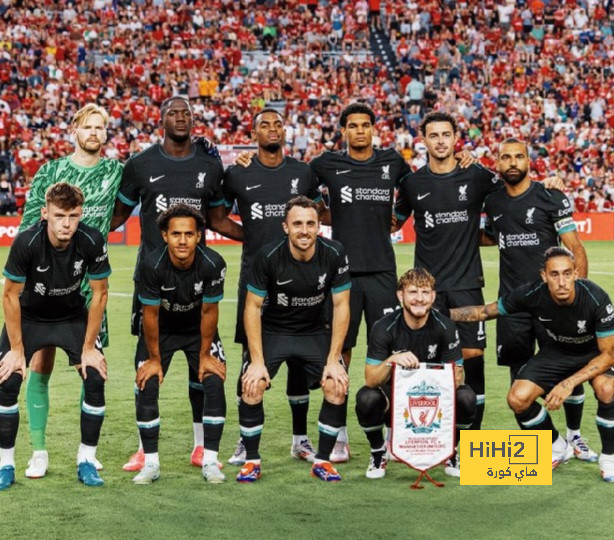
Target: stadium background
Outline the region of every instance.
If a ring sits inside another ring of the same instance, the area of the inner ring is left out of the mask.
[[[109,108],[112,119],[105,155],[123,160],[160,139],[157,106],[175,92],[190,95],[197,114],[195,132],[229,147],[248,144],[252,114],[264,105],[274,105],[287,116],[287,153],[309,160],[324,149],[342,147],[337,124],[339,110],[352,99],[364,99],[377,111],[378,145],[397,147],[415,168],[424,163],[425,153],[416,128],[425,110],[438,107],[456,114],[462,126],[458,149],[469,148],[486,166],[492,166],[496,142],[511,134],[529,141],[534,179],[557,173],[564,179],[585,239],[612,239],[613,163],[612,27],[614,16],[609,2],[566,0],[433,2],[417,0],[389,2],[294,0],[180,2],[144,1],[4,1],[0,3],[0,194],[4,214],[16,212],[37,169],[45,161],[70,153],[72,145],[66,129],[71,115],[90,100]],[[73,458],[78,439],[78,385],[60,356],[52,382],[49,439],[51,467],[48,477],[38,482],[22,478],[29,451],[25,410],[17,450],[18,484],[3,496],[3,531],[13,537],[187,537],[203,531],[221,538],[257,536],[305,538],[328,532],[343,537],[469,537],[510,538],[530,531],[537,537],[606,536],[612,488],[599,480],[597,466],[573,462],[555,473],[552,488],[462,488],[449,478],[443,491],[430,486],[419,494],[408,489],[412,472],[393,464],[385,481],[373,483],[364,478],[369,450],[352,414],[350,422],[353,460],[339,468],[345,479],[340,486],[314,485],[305,466],[289,459],[289,413],[280,381],[267,396],[267,420],[263,440],[265,463],[263,481],[256,486],[205,486],[198,471],[188,465],[191,435],[185,364],[177,357],[162,391],[162,479],[148,490],[133,486],[120,466],[135,447],[132,364],[134,341],[127,331],[135,248],[114,245],[109,252],[114,269],[109,306],[111,325],[109,408],[99,449],[107,485],[96,493],[76,484]],[[238,246],[219,246],[230,267],[220,327],[229,353],[228,419],[221,456],[230,455],[238,429],[231,392],[238,369],[238,350],[231,342],[239,251]],[[487,354],[487,429],[516,427],[504,403],[507,374],[493,365],[494,325],[488,325],[490,344]],[[614,294],[611,243],[588,242],[590,277]],[[497,251],[484,250],[488,301],[496,298]],[[582,430],[598,445],[593,419],[596,403],[588,397]],[[9,243],[17,217],[0,218],[0,239]],[[410,267],[412,246],[396,247],[399,268]],[[352,386],[357,390],[363,377],[359,361],[352,370]],[[319,396],[313,395],[310,427],[314,425]],[[364,336],[355,358],[364,357]],[[6,260],[7,248],[0,248],[0,262]]]

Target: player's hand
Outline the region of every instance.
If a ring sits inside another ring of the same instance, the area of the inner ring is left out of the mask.
[[[242,392],[249,397],[255,397],[258,393],[258,387],[263,379],[267,386],[270,384],[270,378],[267,370],[265,364],[257,364],[251,363],[241,378],[242,384]]]
[[[163,382],[164,377],[161,362],[148,359],[138,368],[135,381],[137,386],[141,391],[144,390],[146,382],[153,377],[158,377],[160,386]]]
[[[98,371],[104,380],[107,380],[107,364],[103,354],[95,348],[83,349],[81,356],[81,364],[80,368],[84,381],[87,377],[86,370],[87,366],[92,367]]]
[[[388,358],[387,362],[397,364],[403,367],[417,369],[420,363],[418,358],[410,351],[404,351],[406,352],[397,353],[393,355]]]
[[[205,376],[209,374],[214,375],[218,375],[224,382],[226,378],[226,364],[221,361],[209,353],[210,354],[201,355],[199,361],[199,367],[198,378],[201,383]]]
[[[545,178],[542,183],[546,189],[553,189],[561,191],[565,190],[565,185],[564,181],[560,178],[556,176],[550,176],[552,177]]]
[[[10,350],[4,356],[0,362],[0,384],[5,382],[14,373],[20,373],[24,381],[26,377],[26,362],[24,353]]]
[[[323,387],[326,383],[327,379],[331,379],[335,385],[335,393],[338,395],[343,395],[347,394],[349,383],[349,379],[347,371],[345,368],[344,364],[337,359],[328,360],[324,368],[321,380],[321,384]]]
[[[459,166],[463,169],[469,168],[467,167],[478,162],[478,159],[473,157],[468,150],[463,150],[454,155],[455,159],[459,162]]]
[[[562,406],[564,402],[571,394],[575,386],[565,380],[558,384],[549,392],[544,401],[548,411],[558,410]]]
[[[393,210],[391,220],[391,225],[390,234],[395,234],[393,233],[397,232],[397,219],[396,215]]]
[[[252,158],[256,155],[256,151],[244,151],[239,153],[235,161],[235,163],[242,166],[243,167],[247,167],[251,164]]]

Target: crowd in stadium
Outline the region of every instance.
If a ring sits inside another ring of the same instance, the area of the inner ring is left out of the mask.
[[[426,153],[417,129],[421,117],[430,109],[445,109],[458,117],[461,135],[457,149],[467,148],[487,166],[493,166],[495,143],[512,134],[530,142],[533,176],[540,179],[555,173],[565,180],[568,195],[577,211],[611,211],[614,191],[614,95],[611,89],[614,14],[606,3],[593,0],[507,0],[501,3],[490,0],[443,1],[408,0],[404,2],[295,0],[135,1],[36,1],[2,2],[0,9],[0,154],[2,213],[15,213],[14,192],[23,194],[38,168],[47,161],[69,153],[72,147],[66,130],[71,115],[86,102],[94,101],[109,109],[112,120],[106,155],[124,160],[160,139],[158,105],[170,95],[188,94],[199,118],[194,134],[206,136],[217,144],[249,144],[252,114],[267,104],[281,107],[287,119],[287,152],[308,161],[325,149],[341,147],[337,115],[345,103],[356,98],[365,100],[376,111],[380,147],[396,146],[415,169],[425,162]],[[397,63],[387,66],[370,52],[369,39],[374,31],[391,43]]]

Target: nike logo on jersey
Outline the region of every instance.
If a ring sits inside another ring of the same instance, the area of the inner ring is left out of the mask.
[[[45,272],[51,267],[49,266],[45,267],[47,268],[42,268],[39,266],[37,266],[36,270],[39,272]]]
[[[350,170],[336,170],[336,174],[339,175],[344,174],[352,171]]]
[[[549,319],[543,318],[539,316],[539,318],[538,316],[539,321],[544,322],[551,322],[552,320],[553,319]]]
[[[281,281],[277,280],[277,285],[284,285],[289,283],[293,281],[292,279],[285,281]]]
[[[176,287],[167,287],[163,286],[162,285],[161,290],[166,291],[170,291],[175,290]]]
[[[246,191],[247,191],[261,187],[261,184],[257,185],[251,186],[246,186]]]
[[[165,176],[164,174],[159,176],[155,177],[150,176],[149,182],[152,183],[153,183],[164,177]]]
[[[502,217],[502,215],[497,215],[499,216],[494,216],[493,219],[493,221],[496,221]]]
[[[429,192],[425,194],[418,194],[417,196],[417,200],[421,200],[429,196],[430,194],[430,192]]]

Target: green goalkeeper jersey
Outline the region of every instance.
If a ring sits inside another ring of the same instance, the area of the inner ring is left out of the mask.
[[[118,160],[103,158],[93,167],[83,167],[75,164],[70,157],[64,157],[46,163],[39,170],[33,180],[20,227],[20,231],[39,221],[41,217],[41,209],[45,203],[45,192],[50,185],[62,181],[78,187],[83,191],[84,197],[83,217],[82,222],[100,231],[106,240],[108,235],[117,192],[121,181],[123,166]]]

